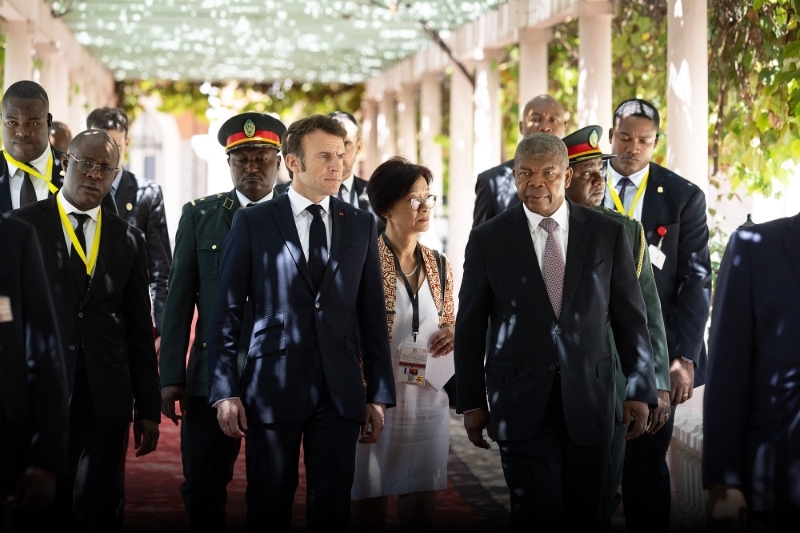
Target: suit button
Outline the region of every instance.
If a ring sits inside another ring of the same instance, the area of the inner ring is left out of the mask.
[[[316,308],[314,309],[319,309],[320,307],[320,303],[318,302],[316,302],[314,306]]]
[[[76,347],[73,345],[69,345],[68,347],[69,351],[75,351]]]
[[[558,336],[559,335],[562,333],[562,329],[559,327],[558,326],[555,330],[555,332]]]
[[[207,348],[207,343],[204,342],[202,346],[205,348],[206,346]]]
[[[79,318],[83,318],[84,316],[85,315],[81,312],[79,312],[78,315]]]
[[[214,250],[218,247],[216,245],[212,245],[211,249]]]
[[[550,364],[552,365],[548,365],[550,366],[548,367],[550,371],[554,371],[556,367],[555,366],[554,364]]]

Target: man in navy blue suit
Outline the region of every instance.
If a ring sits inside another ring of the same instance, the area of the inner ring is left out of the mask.
[[[748,529],[752,531],[783,530],[800,523],[800,349],[800,251],[800,214],[737,231],[731,237],[721,266],[717,283],[709,344],[709,354],[704,404],[703,483],[709,490],[709,525],[724,528]]]
[[[247,437],[247,528],[290,528],[292,504],[298,481],[297,465],[302,440],[307,478],[307,522],[309,529],[347,528],[356,443],[376,443],[383,427],[384,410],[396,402],[374,216],[335,198],[341,183],[346,131],[337,119],[317,115],[292,123],[285,136],[286,166],[295,174],[290,190],[275,199],[237,212],[225,243],[209,337],[209,403],[217,407],[217,419],[224,433],[231,438]],[[242,318],[248,299],[254,320],[245,367],[240,376],[237,365]]]

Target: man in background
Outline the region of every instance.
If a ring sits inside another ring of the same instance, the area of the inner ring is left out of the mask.
[[[70,129],[65,123],[54,121],[49,131],[50,144],[56,149],[62,152],[66,152],[72,139],[72,135]]]

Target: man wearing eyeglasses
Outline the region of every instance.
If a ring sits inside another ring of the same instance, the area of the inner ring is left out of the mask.
[[[69,152],[60,158],[65,174],[63,187],[57,194],[16,210],[14,214],[34,226],[42,248],[46,277],[42,282],[49,282],[62,343],[71,398],[70,403],[67,483],[59,489],[56,498],[58,527],[86,529],[121,529],[124,498],[124,467],[131,420],[137,457],[153,452],[158,442],[160,421],[158,369],[153,339],[145,242],[141,232],[130,226],[103,203],[118,170],[119,152],[114,138],[99,130],[89,130],[78,135],[70,144]]]
[[[181,420],[181,442],[184,480],[181,489],[192,530],[224,530],[226,516],[227,484],[232,480],[234,464],[239,453],[241,440],[225,437],[217,422],[215,409],[207,404],[208,384],[207,338],[212,307],[217,290],[218,272],[227,236],[236,212],[271,200],[281,160],[279,151],[285,127],[278,119],[259,113],[244,113],[227,120],[220,129],[218,140],[226,151],[234,188],[230,191],[194,200],[184,206],[177,232],[173,267],[171,271],[163,327],[160,363],[162,391],[162,412],[177,425]],[[252,324],[248,306],[243,320],[238,365],[240,372],[244,365]],[[191,347],[190,340],[195,307],[198,316]],[[176,411],[176,401],[180,407],[180,415]],[[188,369],[186,362],[187,350],[189,354]]]

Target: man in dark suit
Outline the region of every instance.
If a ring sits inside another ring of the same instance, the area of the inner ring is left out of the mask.
[[[27,520],[26,513],[42,509],[54,500],[57,475],[66,475],[67,465],[68,398],[64,361],[49,286],[43,282],[46,276],[39,243],[34,228],[22,221],[0,213],[0,240],[3,244],[3,259],[0,263],[0,497],[3,501],[0,511],[0,524],[4,522],[7,506],[19,514],[19,526]]]
[[[473,219],[473,228],[490,219],[509,208],[516,206],[520,202],[513,175],[514,161],[513,159],[478,174],[475,189],[476,195]],[[559,102],[548,95],[540,95],[529,101],[524,107],[522,118],[519,122],[519,131],[523,137],[538,132],[549,133],[562,138],[565,134],[565,111]]]
[[[52,147],[61,152],[67,151],[72,138],[71,132],[68,126],[63,122],[53,121],[49,129],[49,140]]]
[[[115,141],[103,131],[90,130],[80,134],[72,141],[69,152],[61,157],[66,174],[64,184],[58,194],[15,211],[15,215],[33,225],[41,244],[65,357],[69,389],[71,394],[67,484],[58,496],[78,528],[85,529],[120,529],[122,520],[125,456],[130,423],[132,419],[137,456],[145,455],[156,448],[160,417],[158,372],[153,340],[145,243],[142,234],[101,204],[118,170],[119,155]]]
[[[730,238],[717,279],[709,344],[709,361],[704,398],[703,482],[708,489],[709,527],[758,531],[786,531],[796,528],[800,521],[800,390],[797,379],[800,372],[800,276],[800,214],[736,231]]]
[[[147,247],[148,268],[155,326],[156,346],[160,346],[163,320],[168,288],[168,283],[172,260],[172,254],[161,187],[152,181],[136,176],[122,167],[126,152],[130,144],[128,133],[128,118],[122,109],[105,107],[93,110],[87,118],[87,128],[103,130],[116,140],[120,153],[120,169],[112,183],[111,194],[115,201],[117,212],[124,220],[144,234]]]
[[[635,420],[628,438],[637,438],[645,429],[650,405],[656,406],[656,386],[645,309],[625,228],[606,216],[564,199],[572,174],[565,145],[557,136],[538,132],[523,139],[515,154],[515,179],[522,204],[473,229],[467,246],[456,328],[455,356],[458,412],[463,412],[468,436],[476,447],[489,448],[482,435],[484,427],[499,444],[505,477],[511,493],[510,529],[573,527],[598,528],[601,518],[601,503],[608,465],[614,418],[615,392],[614,364],[606,324],[610,321],[623,372],[627,379],[624,421]],[[485,357],[486,330],[491,320],[492,331],[489,354]]]
[[[208,404],[208,374],[207,341],[213,305],[216,294],[220,261],[235,213],[244,208],[271,200],[280,162],[280,141],[286,127],[277,119],[261,113],[244,113],[230,118],[219,130],[218,141],[226,149],[234,189],[225,194],[218,194],[192,201],[184,206],[176,237],[175,262],[171,271],[160,362],[162,391],[162,412],[176,423],[181,419],[181,445],[184,479],[181,489],[192,530],[225,530],[227,492],[225,487],[231,481],[235,462],[240,450],[241,439],[230,439],[223,434],[216,419],[216,410]],[[252,318],[247,306],[244,315],[237,363],[239,371],[243,369],[252,330]],[[197,320],[187,368],[186,358],[196,306]],[[175,401],[180,403],[181,416],[176,414]]]
[[[604,205],[610,209],[615,209],[641,222],[644,229],[665,323],[670,361],[670,391],[659,391],[659,404],[671,403],[673,407],[670,417],[662,430],[627,444],[622,480],[626,526],[634,530],[647,529],[666,531],[669,523],[671,497],[669,472],[666,456],[673,430],[674,407],[690,398],[694,387],[704,384],[706,353],[704,338],[710,303],[711,275],[705,195],[702,190],[687,180],[651,161],[658,140],[659,114],[653,105],[643,100],[634,99],[621,103],[614,113],[614,127],[609,133],[612,150],[616,157],[607,164],[605,175],[607,184]]]
[[[286,164],[295,176],[290,191],[269,202],[237,213],[225,243],[209,341],[209,402],[217,408],[219,425],[230,438],[246,437],[248,528],[290,528],[292,503],[298,480],[297,464],[302,439],[308,491],[307,521],[309,529],[348,529],[356,443],[361,426],[361,443],[376,442],[382,429],[384,408],[395,403],[394,374],[391,361],[374,216],[338,200],[346,131],[336,119],[317,115],[293,123],[287,131]],[[255,320],[244,370],[240,373],[237,364],[245,304],[249,300]]]

